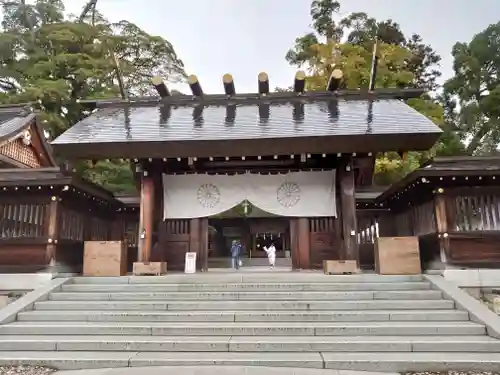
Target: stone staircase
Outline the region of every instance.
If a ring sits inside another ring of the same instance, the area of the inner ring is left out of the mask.
[[[396,276],[362,275],[328,276],[316,273],[273,273],[267,272],[213,273],[191,275],[173,274],[161,277],[74,278],[43,300],[35,303],[33,309],[19,313],[15,322],[0,326],[0,364],[43,364],[63,369],[140,366],[248,365],[381,371],[470,370],[478,369],[496,371],[500,369],[500,341],[486,335],[485,326],[470,321],[468,312],[456,310],[454,301],[444,299],[441,292],[433,289],[421,276]]]

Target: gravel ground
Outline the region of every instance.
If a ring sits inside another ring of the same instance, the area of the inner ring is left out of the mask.
[[[20,366],[0,366],[0,375],[44,375],[52,373],[57,370],[40,366],[32,366],[22,365]]]
[[[449,371],[447,372],[407,372],[402,374],[405,375],[500,375],[500,374],[491,372],[487,372],[467,371]]]

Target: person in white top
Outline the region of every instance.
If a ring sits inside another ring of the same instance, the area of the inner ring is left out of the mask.
[[[276,249],[274,245],[274,243],[271,243],[269,247],[264,247],[264,250],[266,251],[268,258],[271,269],[275,267],[276,253]]]

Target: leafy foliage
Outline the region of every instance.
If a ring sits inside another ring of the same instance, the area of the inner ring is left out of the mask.
[[[36,0],[30,5],[24,0],[0,1],[3,10],[2,29],[0,36],[0,102],[7,103],[31,102],[41,113],[42,122],[55,138],[73,124],[89,114],[89,110],[79,103],[81,99],[91,99],[117,97],[121,92],[117,78],[117,60],[127,96],[147,95],[151,88],[150,79],[155,75],[163,76],[167,81],[178,81],[184,79],[185,75],[183,63],[177,56],[171,43],[161,37],[151,35],[129,21],[122,21],[114,24],[109,22],[100,14],[92,15],[93,24],[65,18],[63,1],[59,0]],[[79,164],[77,169],[96,182],[117,191],[133,191],[132,172],[127,171],[128,166],[119,161],[98,163],[95,167],[90,163]]]
[[[379,21],[362,12],[352,13],[342,19],[337,23],[332,17],[340,11],[340,2],[329,0],[314,0],[311,5],[311,16],[313,20],[312,26],[314,31],[296,39],[294,47],[287,52],[286,59],[291,65],[300,66],[307,66],[316,53],[314,46],[331,41],[338,43],[343,42],[356,46],[361,46],[371,51],[375,39],[386,44],[400,47],[408,51],[405,61],[406,66],[414,75],[412,83],[420,87],[424,87],[430,90],[434,90],[438,87],[437,80],[441,74],[437,67],[442,58],[428,45],[424,44],[421,35],[414,34],[407,38],[401,30],[400,25],[392,20]]]
[[[83,177],[109,189],[115,193],[131,193],[135,191],[134,176],[131,166],[128,162],[121,160],[111,160],[109,161],[99,161],[94,165],[90,162],[83,163],[79,166],[82,168],[81,173]],[[128,183],[124,185],[123,181],[127,181]]]
[[[492,25],[473,37],[469,43],[456,43],[452,51],[454,59],[454,69],[455,75],[445,82],[443,99],[450,124],[460,131],[464,139],[468,141],[466,153],[473,154],[486,154],[496,152],[500,141],[500,22]]]
[[[412,86],[423,87],[429,90],[434,90],[438,87],[437,80],[441,73],[437,68],[441,59],[431,47],[423,42],[421,36],[416,33],[407,38],[401,30],[399,24],[391,20],[379,21],[362,12],[352,13],[336,22],[333,17],[340,12],[340,2],[331,0],[316,0],[311,3],[312,32],[296,39],[294,47],[288,51],[285,57],[290,64],[308,69],[308,76],[306,82],[308,90],[324,90],[333,69],[338,67],[344,72],[343,84],[350,89],[368,87],[371,70],[373,45],[377,39],[379,60],[375,87],[407,87]],[[421,98],[409,100],[408,104],[443,128],[444,133],[437,145],[427,152],[409,152],[404,160],[396,153],[387,153],[379,156],[376,162],[376,181],[386,185],[401,178],[429,158],[437,154],[446,155],[463,153],[464,149],[460,139],[448,124],[443,106],[431,97],[426,96]]]
[[[368,87],[371,69],[371,60],[372,52],[364,46],[345,43],[335,43],[330,40],[326,43],[312,46],[310,50],[314,52],[314,56],[309,61],[309,75],[307,78],[307,87],[309,91],[324,90],[327,85],[328,79],[334,67],[341,68],[344,73],[343,81],[346,88],[353,89],[364,87]],[[380,58],[380,62],[378,66],[377,87],[394,87],[400,84],[409,84],[413,78],[412,72],[406,69],[405,64],[408,53],[405,49],[392,45],[382,43],[379,47]]]

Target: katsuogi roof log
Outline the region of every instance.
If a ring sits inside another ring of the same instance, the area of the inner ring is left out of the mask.
[[[76,124],[52,143],[55,149],[66,157],[91,159],[108,158],[137,158],[249,156],[276,154],[370,152],[421,150],[429,149],[438,140],[441,130],[433,122],[406,104],[403,100],[421,96],[423,89],[338,90],[342,74],[340,70],[333,73],[325,92],[304,92],[304,74],[296,74],[293,92],[269,93],[269,76],[264,71],[258,75],[256,86],[258,93],[237,94],[232,76],[226,73],[222,78],[225,94],[217,95],[205,94],[197,77],[193,75],[188,78],[192,95],[171,95],[161,79],[155,78],[153,83],[160,97],[139,98],[128,100],[83,101],[82,104],[98,108],[91,116]]]

